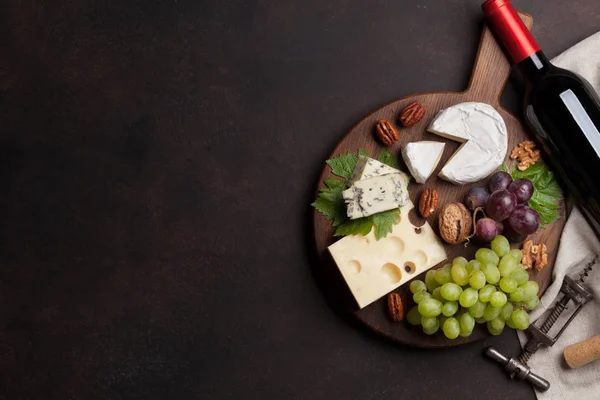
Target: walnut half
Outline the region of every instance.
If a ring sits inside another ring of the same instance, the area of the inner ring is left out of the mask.
[[[516,147],[511,151],[510,158],[514,160],[517,159],[518,163],[517,167],[520,171],[524,171],[541,159],[540,150],[535,150],[536,144],[531,140],[525,140]]]
[[[522,250],[523,254],[522,265],[529,269],[533,267],[538,271],[548,264],[547,246],[545,244],[541,243],[537,245],[534,245],[532,240],[527,240],[523,245]]]

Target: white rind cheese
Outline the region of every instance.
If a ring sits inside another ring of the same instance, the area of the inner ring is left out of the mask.
[[[492,106],[482,103],[469,102],[456,105],[440,111],[428,127],[428,131],[455,141],[464,143],[444,167],[439,175],[443,179],[459,185],[471,183],[484,179],[496,170],[505,159],[508,148],[508,138],[506,125],[502,117]]]
[[[399,170],[391,167],[376,160],[369,157],[364,156],[360,155],[358,159],[357,163],[349,182],[348,181],[349,186],[360,180],[393,173],[404,173]]]
[[[408,143],[402,151],[402,156],[411,174],[418,183],[423,183],[429,178],[436,168],[442,156],[445,145],[445,143],[430,141],[422,141],[418,142]]]
[[[405,174],[399,173],[393,173],[382,175],[356,181],[351,187],[342,193],[347,205],[347,214],[350,219],[355,219],[369,216],[381,212],[386,211],[403,206],[409,201],[408,186],[408,180]]]
[[[414,207],[414,203],[410,202],[400,209],[401,215],[399,224],[394,225],[391,233],[385,238],[377,241],[373,230],[366,236],[359,235],[347,236],[330,246],[329,251],[337,265],[360,308],[363,308],[412,279],[423,272],[433,267],[447,258],[446,252],[440,240],[433,231],[430,225],[426,223],[418,229],[410,223],[409,213]]]

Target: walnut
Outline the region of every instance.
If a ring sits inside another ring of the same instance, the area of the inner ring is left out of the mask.
[[[540,150],[536,150],[535,147],[536,146],[534,142],[530,140],[525,140],[516,147],[511,151],[510,158],[519,162],[517,167],[520,171],[524,171],[541,159],[541,155]]]
[[[449,244],[458,244],[464,242],[471,232],[473,223],[471,214],[462,203],[449,203],[444,206],[441,211],[439,217],[439,228],[441,237]]]
[[[523,244],[522,251],[523,255],[522,264],[526,269],[530,269],[532,266],[538,271],[548,264],[547,246],[545,244],[541,243],[537,245],[534,245],[532,240],[528,240]]]

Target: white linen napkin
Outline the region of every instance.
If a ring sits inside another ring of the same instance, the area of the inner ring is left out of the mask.
[[[569,369],[563,360],[563,349],[570,345],[600,334],[600,262],[594,266],[584,284],[594,292],[594,299],[585,305],[553,347],[542,348],[535,353],[528,362],[533,372],[548,380],[552,386],[546,393],[536,392],[539,400],[572,399],[585,400],[600,399],[600,360],[574,370]],[[561,238],[558,255],[553,272],[553,282],[542,298],[539,308],[531,313],[531,320],[534,321],[546,312],[555,301],[565,276],[576,277],[586,264],[593,259],[596,254],[600,254],[600,244],[580,212],[574,208],[567,222]],[[552,60],[555,65],[571,70],[586,78],[592,84],[596,91],[600,93],[600,32],[576,45]],[[572,304],[554,326],[562,326],[573,308]],[[526,335],[519,331],[519,338],[523,346],[526,341]],[[554,334],[555,328],[550,333]]]

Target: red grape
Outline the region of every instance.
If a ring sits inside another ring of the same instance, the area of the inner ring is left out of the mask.
[[[486,214],[491,218],[498,221],[501,221],[509,217],[512,213],[517,205],[517,199],[515,195],[507,190],[503,189],[492,193],[486,205]]]
[[[509,186],[512,181],[511,175],[503,171],[499,171],[493,174],[488,185],[490,192],[492,193],[496,191],[505,189]]]
[[[538,230],[540,222],[540,217],[538,213],[533,209],[527,206],[523,205],[518,205],[510,216],[508,220],[508,224],[513,231],[519,234],[524,235],[533,234]]]
[[[499,221],[495,221],[498,231],[498,235],[502,235],[504,230],[504,225],[503,223]]]
[[[532,196],[534,191],[534,187],[532,183],[529,179],[521,178],[514,181],[508,186],[507,190],[515,194],[518,203],[524,203],[528,201]]]
[[[484,187],[472,187],[467,193],[465,197],[464,202],[468,209],[472,211],[479,207],[484,207],[488,200],[490,195],[489,191]]]
[[[475,234],[478,239],[484,242],[491,242],[498,234],[498,227],[495,221],[490,218],[483,218],[478,220],[476,224]]]
[[[520,243],[524,242],[527,236],[528,235],[522,235],[517,233],[513,230],[511,228],[509,224],[506,224],[506,225],[502,234],[504,236],[512,243]]]

